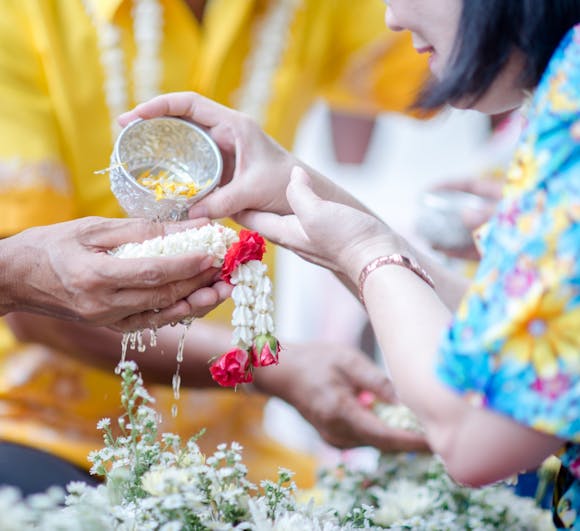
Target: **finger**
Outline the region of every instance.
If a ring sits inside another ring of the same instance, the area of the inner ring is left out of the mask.
[[[87,218],[87,224],[82,231],[82,242],[86,245],[96,248],[110,250],[128,242],[141,242],[158,237],[162,237],[173,233],[185,231],[189,229],[198,228],[208,223],[208,219],[187,220],[179,222],[155,222],[142,219],[123,219]]]
[[[495,204],[490,204],[488,205],[482,205],[481,208],[473,209],[475,208],[466,208],[461,211],[461,219],[468,230],[474,230],[488,221],[490,217],[494,214],[496,206]]]
[[[233,287],[224,282],[219,282],[210,287],[201,288],[197,290],[184,299],[179,300],[172,305],[166,308],[147,311],[137,314],[132,315],[116,323],[113,328],[124,331],[130,331],[147,328],[159,328],[171,323],[175,323],[187,318],[199,318],[203,317],[227,299],[231,294]]]
[[[480,259],[481,257],[475,246],[458,248],[450,248],[433,245],[432,246],[433,249],[451,258],[459,258],[457,259],[476,261]]]
[[[270,241],[291,250],[295,252],[301,252],[309,247],[309,241],[299,220],[295,215],[288,215],[282,216],[272,213],[249,210],[237,214],[234,218],[237,222],[250,229],[258,231],[263,236]]]
[[[195,277],[167,284],[158,288],[143,289],[133,288],[123,289],[119,291],[111,296],[111,304],[123,311],[128,315],[142,311],[167,308],[180,300],[188,297],[197,290],[213,285],[215,282],[215,269],[212,268]]]
[[[300,220],[308,219],[314,214],[319,213],[320,209],[323,205],[324,201],[315,194],[311,187],[311,180],[303,168],[296,166],[292,169],[289,186],[287,188],[286,195],[291,208]]]
[[[286,196],[290,204],[291,208],[293,204],[299,207],[304,201],[315,201],[317,198],[320,202],[320,198],[315,194],[310,186],[311,184],[310,178],[301,166],[294,166],[290,175],[290,181],[286,190]],[[296,212],[294,208],[291,209]]]
[[[121,320],[114,324],[109,328],[125,332],[148,329],[157,329],[169,324],[178,323],[182,320],[191,316],[191,306],[184,300],[180,300],[174,304],[157,312],[152,310],[139,313],[132,315]]]
[[[389,427],[385,425],[383,421],[370,411],[365,409],[358,404],[354,397],[347,406],[346,410],[348,415],[345,419],[350,425],[352,431],[356,436],[360,445],[368,445],[373,446],[383,451],[424,451],[428,450],[428,445],[424,436],[413,432]]]
[[[200,318],[230,297],[234,287],[224,282],[219,282],[211,286],[197,290],[189,295],[186,300],[195,311],[195,316]]]
[[[470,193],[493,200],[497,200],[501,198],[503,186],[501,182],[488,179],[477,179],[473,179],[461,180],[442,183],[434,187],[433,190],[456,190]]]
[[[217,125],[229,116],[236,112],[196,93],[192,92],[181,92],[161,95],[139,105],[129,112],[122,114],[119,118],[120,125],[124,126],[138,118],[147,119],[162,116],[168,116],[185,117],[207,128],[211,128]]]
[[[119,258],[106,254],[95,257],[95,267],[104,283],[115,287],[119,290],[126,289],[159,288],[175,282],[183,281],[198,282],[203,285],[208,277],[212,277],[217,271],[213,266],[214,258],[198,251],[181,255],[141,258]]]
[[[295,216],[282,216],[278,214],[253,210],[246,210],[235,215],[233,219],[240,224],[251,230],[257,231],[267,239],[275,243],[280,243],[285,240],[286,244],[295,238],[287,231],[293,232],[298,230],[301,235],[305,235],[298,221]]]
[[[331,260],[324,259],[317,254],[317,249],[312,245],[303,228],[302,225],[295,215],[280,216],[277,214],[249,210],[240,213],[232,218],[236,221],[247,228],[260,232],[266,239],[287,249],[297,254],[306,260],[334,271],[335,265]]]
[[[361,356],[357,356],[355,361],[353,360],[349,365],[347,371],[343,370],[343,375],[357,391],[369,391],[375,394],[382,401],[390,403],[398,401],[395,390],[391,381],[383,370],[365,357]]]
[[[200,217],[206,217],[212,219],[217,219],[227,217],[232,217],[248,204],[246,200],[247,194],[247,186],[242,179],[233,179],[227,185],[217,188],[211,193],[192,206],[189,211],[189,217],[192,219]]]
[[[474,179],[471,183],[471,187],[470,191],[475,194],[493,201],[496,201],[502,198],[503,182],[489,179]]]

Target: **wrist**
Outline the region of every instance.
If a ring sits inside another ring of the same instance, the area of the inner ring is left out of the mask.
[[[360,245],[352,248],[344,262],[347,275],[354,286],[358,286],[361,273],[366,266],[378,257],[392,255],[401,255],[413,258],[413,253],[411,248],[405,240],[393,232],[390,232],[385,235],[373,239],[365,241],[364,245]]]
[[[376,270],[385,266],[392,266],[406,269],[414,274],[417,278],[421,280],[435,291],[435,285],[433,280],[429,274],[419,263],[414,257],[396,253],[379,256],[372,260],[361,270],[358,281],[358,296],[363,305],[365,305],[365,294],[364,292],[367,278]]]

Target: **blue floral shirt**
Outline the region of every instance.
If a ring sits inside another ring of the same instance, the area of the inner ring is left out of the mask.
[[[491,408],[537,430],[552,434],[570,442],[561,458],[569,479],[555,506],[555,520],[560,527],[580,530],[580,25],[569,32],[552,58],[531,103],[526,124],[508,178],[505,195],[495,215],[477,236],[482,258],[475,278],[444,339],[438,369],[441,378],[476,404]]]

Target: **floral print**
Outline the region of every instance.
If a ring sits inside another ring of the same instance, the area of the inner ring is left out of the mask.
[[[576,515],[580,510],[580,103],[580,25],[569,32],[554,55],[540,83],[529,108],[526,125],[508,177],[504,198],[495,215],[476,237],[483,256],[473,283],[443,340],[438,368],[438,372],[443,381],[464,394],[473,403],[491,408],[535,429],[569,440],[561,458],[566,481],[560,483],[559,499],[555,500],[555,521],[559,527],[580,530]]]

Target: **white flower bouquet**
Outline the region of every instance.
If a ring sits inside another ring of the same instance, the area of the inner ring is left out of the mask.
[[[459,487],[446,475],[441,463],[433,457],[404,454],[383,455],[373,472],[354,471],[343,466],[323,472],[317,488],[308,492],[297,492],[289,470],[280,469],[277,482],[262,481],[259,487],[248,481],[241,454],[242,449],[237,443],[221,444],[212,456],[206,457],[200,451],[196,441],[199,435],[183,443],[178,435],[158,433],[159,418],[133,362],[121,363],[123,414],[114,425],[109,419],[102,419],[97,426],[103,433],[105,446],[89,456],[93,473],[105,477],[104,483],[96,488],[77,482],[68,485],[66,494],[58,488],[23,499],[14,488],[0,488],[0,529],[4,531],[28,529],[55,531],[161,530],[166,531],[188,530],[329,531],[360,529],[483,530],[550,530],[549,514],[536,507],[532,500],[519,498],[503,485],[474,490]]]

